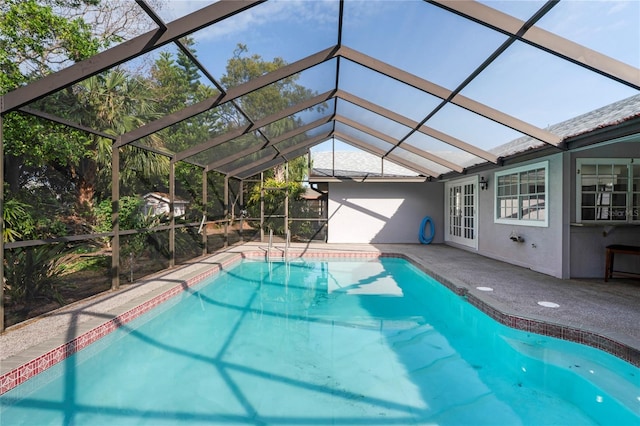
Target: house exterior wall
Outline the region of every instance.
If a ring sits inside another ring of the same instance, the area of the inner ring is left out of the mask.
[[[443,243],[443,192],[444,184],[439,182],[409,183],[374,183],[341,182],[329,184],[328,217],[328,243],[419,243],[418,236],[421,221],[427,215],[432,217],[435,227],[434,243]]]
[[[604,278],[605,249],[608,244],[640,245],[640,225],[576,224],[576,159],[581,158],[640,158],[640,136],[638,138],[576,151],[555,154],[485,172],[479,173],[490,181],[490,188],[486,191],[479,191],[478,218],[478,254],[514,264],[560,278]],[[549,222],[548,227],[532,227],[495,223],[495,171],[502,171],[542,161],[548,161],[549,183],[548,205]],[[640,264],[637,257],[620,255],[615,260],[616,270],[640,273]],[[524,243],[513,243],[509,238],[512,232],[523,237]]]
[[[567,256],[563,241],[563,236],[568,237],[568,224],[564,219],[563,214],[566,205],[563,195],[565,184],[563,173],[564,154],[560,153],[478,174],[489,180],[489,190],[479,191],[478,218],[478,253],[482,255],[527,268],[560,278],[568,278],[568,268],[564,267],[563,259]],[[495,223],[496,197],[496,183],[495,172],[508,170],[544,161],[548,162],[548,187],[547,202],[548,226],[524,226],[514,222],[513,224]],[[512,232],[523,238],[525,242],[515,242],[510,239]]]
[[[582,278],[604,278],[605,260],[605,249],[607,245],[614,244],[640,245],[640,225],[576,224],[576,179],[577,175],[576,160],[580,158],[640,158],[640,135],[622,142],[614,143],[593,148],[575,151],[570,154],[570,177],[571,183],[569,195],[570,221],[574,225],[570,227],[570,245],[571,249],[570,262],[570,271],[571,277]],[[637,256],[628,256],[620,255],[615,257],[615,269],[630,272],[640,273],[640,263]]]
[[[605,248],[611,244],[640,245],[640,224],[576,224],[576,160],[580,158],[640,158],[640,136],[633,139],[572,151],[559,153],[478,173],[478,178],[483,176],[490,181],[488,190],[478,192],[478,254],[524,267],[559,278],[604,278]],[[436,230],[435,243],[444,243],[444,217],[445,211],[444,182],[418,183],[369,183],[342,182],[329,184],[329,210],[328,243],[416,243],[421,219],[428,214],[434,219]],[[508,170],[544,161],[548,163],[548,187],[547,202],[548,226],[526,226],[517,224],[495,223],[496,197],[495,172]],[[640,273],[640,263],[636,256],[616,256],[616,270]],[[512,232],[522,237],[524,242],[513,242],[510,238]],[[452,243],[446,243],[469,251],[473,249]],[[465,178],[475,176],[469,173]]]

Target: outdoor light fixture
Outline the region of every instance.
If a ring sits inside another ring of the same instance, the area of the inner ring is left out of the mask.
[[[488,188],[488,181],[484,178],[486,177],[482,176],[479,182],[481,191],[482,190],[487,190]]]

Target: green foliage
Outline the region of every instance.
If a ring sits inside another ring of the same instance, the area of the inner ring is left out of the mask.
[[[273,177],[267,177],[264,181],[264,186],[266,188],[263,193],[260,184],[256,184],[251,187],[247,204],[247,210],[250,217],[260,217],[261,196],[263,200],[265,219],[265,228],[271,229],[277,234],[284,235],[284,221],[282,217],[271,217],[284,215],[284,211],[285,199],[288,193],[290,200],[299,200],[306,190],[301,183],[296,181],[285,181],[279,180]]]
[[[186,221],[199,221],[202,216],[203,207],[202,192],[202,169],[187,163],[181,162],[176,165],[175,171],[176,187],[176,195],[181,197],[190,201],[186,214],[182,219]]]
[[[111,260],[110,256],[102,255],[94,255],[96,256],[79,257],[72,262],[65,263],[61,266],[63,275],[67,275],[73,273],[81,271],[96,271],[105,272],[110,265]]]
[[[26,204],[14,199],[9,199],[5,201],[3,208],[3,242],[12,242],[22,238],[24,235],[28,235],[34,230],[34,224],[32,219],[27,210],[29,206]]]
[[[61,10],[77,9],[85,5],[97,4],[99,0],[5,0],[0,6],[0,95],[8,92],[80,60],[90,57],[99,51],[101,43],[92,33],[93,29],[81,19],[69,19],[59,14]],[[17,113],[5,115],[4,126],[5,173],[10,192],[15,194],[24,186],[48,185],[53,190],[61,189],[51,187],[51,181],[46,175],[48,170],[68,170],[68,177],[79,174],[77,165],[85,158],[90,138],[84,133],[37,118]],[[45,176],[38,182],[38,174]],[[67,185],[66,190],[70,190],[73,185]],[[54,112],[60,116],[58,107]]]
[[[300,76],[296,74],[244,96],[238,102],[243,111],[254,119],[260,119],[310,98],[316,93],[297,83]],[[291,199],[299,198],[304,192],[301,182],[307,176],[307,164],[304,157],[289,161],[288,166],[282,165],[266,172],[264,186],[271,188],[283,188],[283,190],[269,190],[264,193],[265,216],[284,214],[285,187]],[[220,80],[225,87],[234,87],[288,65],[282,58],[276,58],[271,61],[265,61],[260,55],[248,55],[247,46],[239,44],[233,56],[228,62],[225,75]],[[275,122],[265,127],[264,132],[269,138],[275,138],[303,124],[289,117]],[[260,184],[255,184],[250,189],[246,207],[250,217],[260,217]],[[223,107],[225,121],[239,126],[245,120],[232,105]],[[284,221],[280,218],[266,219],[266,226],[278,232],[284,232]],[[249,139],[245,141],[234,141],[232,152],[237,152],[251,144],[253,140]],[[220,150],[218,155],[223,156],[228,154]],[[260,155],[255,155],[256,160]]]
[[[179,51],[175,58],[169,53],[161,53],[151,70],[151,79],[153,93],[159,103],[158,112],[164,114],[170,114],[196,103],[212,97],[218,94],[218,90],[210,87],[201,82],[198,69],[183,51]],[[219,114],[215,108],[169,127],[161,132],[163,140],[170,151],[177,152],[206,141],[222,130]],[[182,40],[183,44],[195,55],[193,48],[193,39],[187,38]]]
[[[87,79],[78,84],[72,91],[65,91],[43,103],[41,107],[48,112],[61,111],[73,121],[114,136],[128,132],[158,118],[157,103],[148,81],[119,69],[115,69]],[[104,198],[110,186],[111,176],[112,140],[93,136],[90,143],[86,145],[85,154],[76,166],[68,168],[69,179],[73,181],[77,190],[77,207],[82,208],[90,207],[95,197]],[[131,146],[127,146],[121,149],[121,175],[123,187],[137,188],[139,182],[152,181],[169,175],[169,158]],[[152,147],[158,148],[163,146],[163,141],[157,136],[151,136],[145,139],[144,143]]]
[[[54,196],[39,188],[32,188],[20,194],[19,198],[10,198],[6,200],[4,211],[4,239],[6,243],[18,240],[26,240],[52,238],[66,236],[71,232],[67,223],[63,219],[71,217],[62,210]]]
[[[121,230],[130,229],[140,229],[146,227],[147,220],[143,214],[143,210],[144,200],[139,197],[125,196],[120,198],[119,207],[119,224]],[[95,208],[96,223],[94,230],[99,233],[107,233],[112,231],[112,204],[111,200],[104,200]]]
[[[18,248],[5,251],[4,273],[6,282],[5,287],[6,294],[11,304],[24,304],[26,312],[37,299],[54,300],[62,304],[63,302],[59,292],[63,282],[61,278],[66,262],[65,255],[69,249],[63,244],[45,245],[27,248]]]
[[[5,0],[0,8],[0,70],[0,95],[20,86],[29,81],[42,76],[69,62],[82,60],[98,52],[101,43],[92,35],[91,28],[81,19],[70,20],[56,14],[55,8],[77,7],[83,4],[95,4],[97,1],[71,1],[59,0],[51,1],[25,0]]]

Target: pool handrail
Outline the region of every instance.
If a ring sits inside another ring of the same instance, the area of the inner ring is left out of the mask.
[[[286,233],[285,244],[285,251],[284,256],[286,262],[288,259],[288,253],[290,245],[290,230],[287,229]]]

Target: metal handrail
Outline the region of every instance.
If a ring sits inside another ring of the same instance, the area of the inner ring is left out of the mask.
[[[284,256],[285,258],[285,262],[288,258],[288,254],[290,243],[290,230],[288,230],[286,231],[285,248],[285,252]]]

